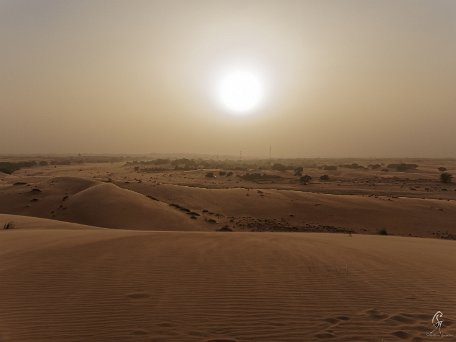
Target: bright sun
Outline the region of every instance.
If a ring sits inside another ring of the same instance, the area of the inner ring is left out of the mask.
[[[234,71],[227,74],[221,79],[218,90],[219,97],[223,105],[229,110],[235,114],[245,114],[250,112],[258,106],[263,98],[263,87],[257,76],[251,72],[238,70],[240,71]]]

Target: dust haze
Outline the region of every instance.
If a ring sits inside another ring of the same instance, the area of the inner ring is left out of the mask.
[[[456,76],[456,4],[452,1],[302,1],[52,1],[44,0],[35,2],[2,0],[0,4],[0,32],[2,76],[0,80],[0,117],[2,121],[0,153],[116,153],[181,152],[237,155],[240,149],[249,156],[266,157],[271,144],[276,157],[454,157],[454,135],[456,102],[453,96]],[[264,103],[248,117],[233,117],[214,100],[213,91],[220,70],[237,62],[259,68],[268,89]]]

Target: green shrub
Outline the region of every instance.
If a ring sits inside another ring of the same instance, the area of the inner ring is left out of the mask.
[[[449,172],[445,172],[440,175],[440,181],[443,183],[450,183],[452,182],[452,178],[453,178],[452,174],[448,173]]]

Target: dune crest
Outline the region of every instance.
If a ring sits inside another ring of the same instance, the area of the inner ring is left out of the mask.
[[[114,184],[110,183],[100,183],[83,190],[71,196],[65,201],[61,216],[64,220],[102,227],[129,229],[158,230],[197,230],[197,226],[188,216],[165,203],[153,200],[141,194],[128,190],[120,188]]]

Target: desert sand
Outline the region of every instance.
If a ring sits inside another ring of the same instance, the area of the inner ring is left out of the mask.
[[[454,271],[456,267],[456,193],[454,184],[441,184],[433,178],[434,161],[427,161],[414,173],[395,173],[380,177],[376,171],[335,171],[330,182],[313,181],[308,185],[293,184],[293,177],[285,172],[278,182],[258,183],[245,181],[241,178],[205,177],[207,170],[143,172],[121,163],[111,163],[33,167],[0,176],[0,223],[14,222],[14,229],[0,230],[0,341],[321,341],[424,341],[437,339],[426,335],[433,330],[431,318],[439,310],[444,313],[443,333],[456,336],[456,281]],[[313,180],[322,171],[311,169],[315,174]],[[384,235],[379,234],[380,228],[388,232]]]

